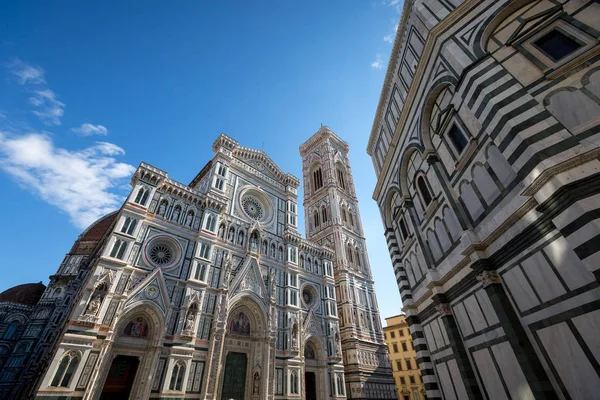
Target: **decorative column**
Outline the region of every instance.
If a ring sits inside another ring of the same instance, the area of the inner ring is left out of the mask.
[[[422,379],[426,390],[428,400],[441,400],[442,397],[435,374],[434,368],[427,345],[422,326],[418,317],[415,313],[416,310],[405,307],[407,316],[406,315],[406,320],[409,326],[414,346],[417,356],[416,360],[422,375]]]
[[[84,394],[83,400],[95,400],[99,399],[102,392],[103,386],[108,375],[112,362],[115,357],[113,353],[113,348],[114,342],[107,338],[103,343],[98,359],[98,361],[90,378],[88,386]]]
[[[536,354],[533,346],[520,320],[511,303],[507,294],[502,285],[501,278],[497,271],[493,270],[485,270],[476,277],[481,283],[489,298],[511,347],[536,399],[542,400],[549,399],[558,399],[558,398],[546,373]],[[490,267],[488,260],[482,260],[487,267]]]
[[[220,294],[219,305],[218,303],[216,322],[211,335],[211,344],[208,353],[208,373],[204,399],[209,400],[217,400],[217,394],[219,390],[218,385],[225,337],[228,306],[228,294],[226,291]]]
[[[469,399],[477,400],[483,398],[470,362],[456,322],[453,314],[452,307],[446,301],[445,295],[441,294],[436,294],[433,300],[438,303],[436,309],[444,325],[450,344],[453,353],[462,379]]]

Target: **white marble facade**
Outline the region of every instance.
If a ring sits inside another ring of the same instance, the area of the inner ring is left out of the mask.
[[[115,224],[76,305],[37,392],[38,398],[119,398],[142,399],[154,398],[249,399],[347,399],[334,278],[335,253],[333,249],[302,238],[297,230],[297,178],[280,170],[264,152],[243,147],[222,133],[213,144],[214,157],[188,186],[174,181],[161,169],[142,163],[133,177],[131,193],[117,215]]]
[[[600,328],[600,161],[600,6],[597,1],[541,0],[406,0],[368,145],[378,179],[373,196],[378,203],[385,226],[385,236],[429,399],[598,399],[600,357],[597,332]]]

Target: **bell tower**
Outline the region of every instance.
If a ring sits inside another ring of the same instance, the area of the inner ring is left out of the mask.
[[[332,132],[328,127],[322,126],[311,138],[300,146],[303,169],[305,226],[307,239],[335,250],[335,288],[345,370],[346,394],[349,399],[396,399],[394,382],[387,348],[383,340],[383,335],[368,256],[348,154],[349,145]]]

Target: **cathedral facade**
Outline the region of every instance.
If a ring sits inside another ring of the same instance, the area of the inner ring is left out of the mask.
[[[428,399],[598,399],[599,377],[600,283],[600,6],[597,1],[533,0],[417,0],[405,2],[368,146],[378,178],[374,194],[384,222],[386,238]]]
[[[66,306],[60,313],[33,305],[30,314],[44,316],[56,321],[56,340],[28,359],[39,359],[37,370],[24,358],[19,366],[11,369],[12,388],[6,390],[3,399],[39,398],[123,399],[182,398],[254,400],[273,399],[395,399],[388,354],[383,342],[379,316],[347,154],[350,148],[327,128],[323,128],[301,147],[304,166],[305,188],[318,183],[305,198],[307,236],[304,240],[298,232],[298,178],[283,172],[264,152],[244,147],[222,133],[213,144],[214,157],[187,186],[171,179],[166,172],[142,162],[133,176],[131,192],[121,209],[100,219],[84,232],[49,284],[40,297]],[[318,168],[318,180],[308,177]]]

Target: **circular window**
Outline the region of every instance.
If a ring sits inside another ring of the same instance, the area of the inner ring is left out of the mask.
[[[244,211],[249,217],[253,219],[258,220],[262,219],[264,215],[264,209],[262,205],[259,200],[252,196],[245,196],[242,201],[242,206]]]
[[[260,222],[261,223],[268,223],[273,220],[274,215],[272,203],[267,195],[260,190],[254,187],[248,187],[241,190],[239,196],[239,207],[241,208],[240,213],[247,217],[251,220]]]
[[[172,269],[176,267],[181,259],[182,251],[181,245],[174,239],[169,236],[163,235],[157,235],[149,240],[144,247],[144,251],[143,253],[145,262],[154,267],[161,268],[164,270]]]
[[[149,253],[150,259],[156,264],[161,265],[169,264],[172,260],[173,256],[173,252],[167,245],[163,244],[156,244],[150,249]]]
[[[312,287],[308,286],[305,286],[302,290],[302,299],[305,305],[309,307],[313,307],[316,303],[317,295],[315,291]]]

